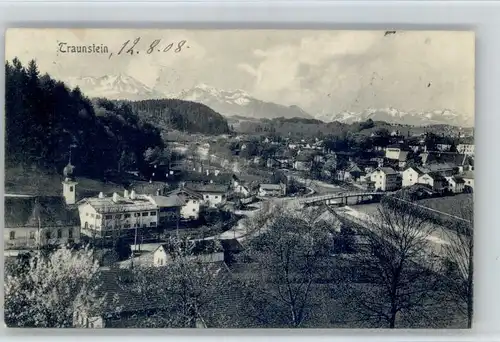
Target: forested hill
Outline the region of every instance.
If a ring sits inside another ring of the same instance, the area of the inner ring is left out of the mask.
[[[144,162],[144,152],[149,148],[164,148],[159,130],[151,124],[141,121],[127,104],[118,104],[105,100],[100,100],[93,104],[78,88],[70,89],[62,82],[52,79],[48,74],[40,75],[37,65],[33,60],[25,68],[17,58],[10,63],[6,62],[6,166],[25,165],[34,165],[40,167],[61,170],[68,161],[70,145],[73,147],[72,163],[77,167],[77,174],[92,176],[102,175],[107,169],[118,169],[122,167],[140,167]]]
[[[154,123],[157,127],[167,131],[172,129],[194,133],[199,133],[213,135],[217,135],[229,133],[230,129],[227,121],[224,117],[207,106],[200,103],[176,99],[162,99],[158,100],[147,100],[127,102],[136,113],[145,121]]]
[[[298,118],[288,119],[283,118],[254,120],[239,118],[238,119],[232,118],[229,123],[234,127],[236,132],[246,134],[264,134],[269,133],[284,136],[288,136],[306,138],[314,137],[319,138],[330,135],[337,136],[343,136],[351,134],[360,134],[368,136],[381,130],[392,132],[397,130],[402,136],[407,136],[430,133],[447,136],[457,135],[460,131],[462,134],[471,134],[473,129],[464,129],[457,127],[445,125],[416,126],[397,124],[391,124],[381,121],[374,121],[370,119],[365,121],[352,123],[348,124],[335,121],[327,123],[314,119],[302,119]]]

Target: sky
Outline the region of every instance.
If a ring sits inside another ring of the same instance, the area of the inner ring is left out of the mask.
[[[24,63],[35,58],[41,71],[61,80],[84,76],[100,76],[120,73],[129,75],[150,87],[167,94],[176,94],[202,83],[225,90],[242,89],[257,99],[288,105],[297,105],[313,115],[327,112],[360,111],[370,108],[384,108],[391,107],[404,111],[430,111],[448,109],[470,118],[474,116],[475,40],[473,32],[457,31],[401,31],[386,35],[384,31],[246,30],[160,30],[9,29],[6,35],[6,60],[17,57]],[[58,46],[61,42],[71,45],[105,44],[113,55],[110,59],[108,54],[75,54],[61,53]],[[132,55],[118,52],[126,41],[130,39],[127,49],[137,37],[141,37]],[[161,40],[151,55],[147,53],[148,47],[156,38]],[[178,53],[174,51],[181,40],[187,41]],[[173,43],[173,49],[163,52],[169,43]]]

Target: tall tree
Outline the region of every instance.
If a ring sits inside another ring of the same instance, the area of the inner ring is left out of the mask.
[[[367,319],[376,322],[385,322],[387,328],[396,328],[401,320],[400,315],[405,314],[408,318],[418,314],[425,315],[425,309],[437,288],[438,278],[436,278],[434,262],[430,256],[432,252],[428,239],[434,231],[434,227],[429,223],[427,214],[417,207],[397,199],[391,198],[383,201],[373,219],[365,223],[364,233],[367,239],[368,250],[360,256],[358,266],[363,276],[371,285],[369,289],[364,288],[358,289],[355,283],[353,287],[355,295],[353,299],[359,306],[360,313]]]
[[[308,321],[312,308],[315,303],[313,295],[314,283],[320,272],[321,259],[329,252],[331,237],[328,232],[320,228],[306,215],[297,215],[290,212],[286,212],[274,218],[268,225],[268,228],[253,239],[241,258],[252,263],[255,267],[251,277],[245,278],[242,282],[244,300],[247,304],[244,314],[267,327],[301,327]]]

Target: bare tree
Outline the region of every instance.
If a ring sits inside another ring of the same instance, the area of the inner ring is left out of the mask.
[[[428,239],[433,232],[434,228],[429,222],[426,214],[417,207],[405,205],[392,199],[386,199],[381,204],[377,213],[371,221],[366,223],[364,233],[367,239],[368,250],[359,258],[360,262],[358,266],[364,281],[371,285],[367,289],[365,285],[353,284],[356,302],[359,306],[360,313],[367,319],[377,322],[385,322],[389,328],[395,328],[402,313],[412,318],[417,312],[425,316],[425,309],[430,304],[432,295],[437,284],[434,270],[431,246]]]
[[[285,212],[276,217],[265,231],[250,242],[248,248],[241,257],[242,261],[249,262],[253,272],[245,276],[241,281],[243,296],[246,304],[244,314],[252,320],[256,320],[260,324],[275,327],[279,326],[300,327],[307,321],[314,298],[314,282],[318,276],[322,259],[328,251],[330,241],[328,232],[317,228],[306,214],[300,215]]]
[[[452,220],[447,226],[446,234],[448,243],[445,247],[446,256],[448,263],[444,273],[448,281],[446,283],[447,286],[445,290],[450,294],[450,298],[458,304],[458,308],[467,318],[467,327],[471,329],[473,314],[473,225],[474,215],[472,194],[466,198],[460,201],[456,207],[458,212],[455,214],[463,219]]]
[[[139,328],[180,328],[211,327],[224,327],[227,320],[218,308],[217,298],[224,290],[223,285],[227,282],[224,264],[204,262],[197,254],[193,242],[186,239],[171,238],[168,243],[171,260],[166,266],[153,269],[142,267],[138,267],[133,270],[132,284],[125,284],[123,290],[131,291],[137,296],[142,296],[144,302],[154,306],[156,312],[141,320]],[[210,245],[205,252],[209,253],[214,251]],[[214,247],[218,243],[214,241]]]

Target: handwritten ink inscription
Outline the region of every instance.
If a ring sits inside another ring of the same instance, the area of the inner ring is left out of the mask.
[[[148,54],[159,53],[179,53],[188,48],[187,41],[183,40],[171,42],[164,42],[160,39],[156,39],[152,41],[145,41],[141,40],[141,37],[138,37],[133,40],[128,40],[124,42],[116,53],[111,52],[108,57],[111,58],[114,56],[127,55],[134,55],[142,53]]]

